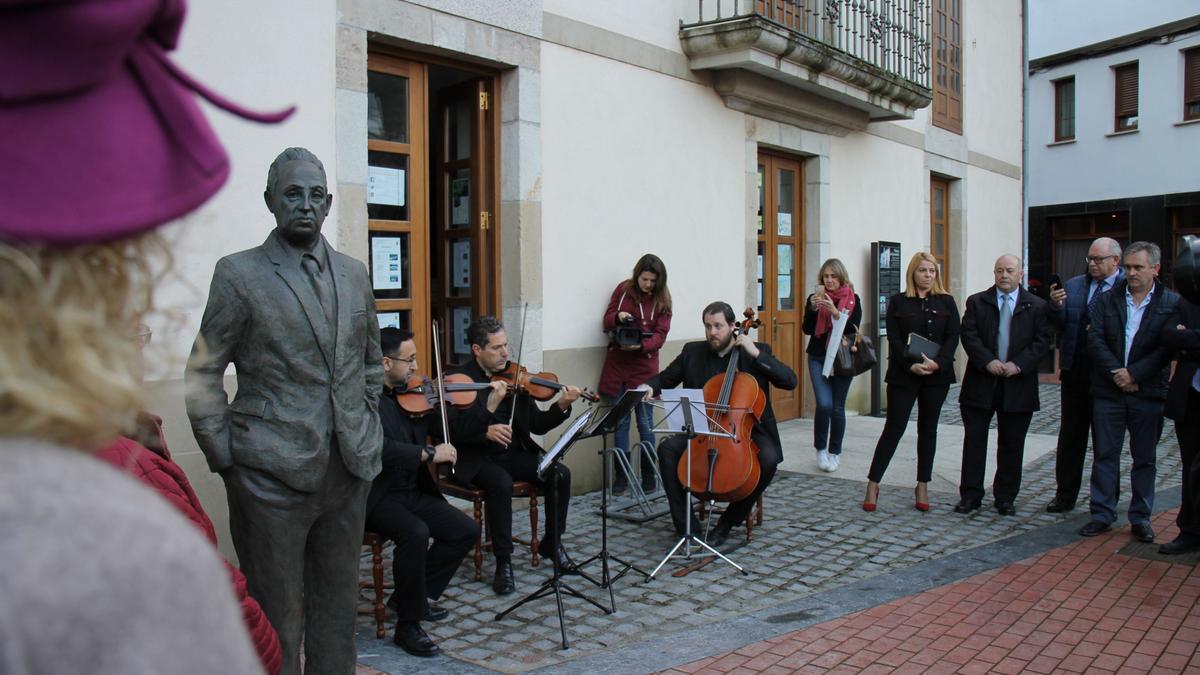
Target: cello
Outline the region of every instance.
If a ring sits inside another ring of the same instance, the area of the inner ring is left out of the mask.
[[[734,344],[725,373],[711,376],[703,388],[711,432],[728,431],[733,437],[711,436],[698,436],[690,440],[686,454],[678,463],[678,476],[681,483],[703,500],[734,502],[748,497],[758,485],[761,471],[758,459],[759,448],[750,435],[765,410],[766,394],[752,375],[740,371],[738,367],[741,348]],[[761,325],[752,308],[746,308],[743,322],[734,324],[732,340]],[[689,475],[689,456],[691,471]]]

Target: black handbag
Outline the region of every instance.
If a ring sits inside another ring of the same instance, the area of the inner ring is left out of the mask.
[[[837,376],[846,376],[853,377],[863,373],[875,366],[878,360],[875,348],[870,339],[857,332],[852,343],[842,340],[838,346],[833,365],[833,374]],[[856,347],[856,351],[851,351],[851,345]]]

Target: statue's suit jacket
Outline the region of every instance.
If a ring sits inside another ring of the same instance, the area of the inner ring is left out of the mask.
[[[337,299],[336,326],[329,326],[305,270],[296,262],[275,230],[261,246],[227,256],[217,262],[199,334],[187,369],[187,408],[194,434],[211,470],[218,473],[234,465],[262,470],[294,490],[316,492],[328,465],[333,437],[350,474],[371,481],[381,470],[382,435],[377,406],[383,378],[373,294],[365,264],[326,247]],[[223,374],[231,361],[235,365],[238,385],[235,399],[229,404],[223,385]]]

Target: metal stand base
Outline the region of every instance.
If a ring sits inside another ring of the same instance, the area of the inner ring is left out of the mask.
[[[663,566],[683,547],[682,557],[686,560],[692,560],[692,545],[694,544],[705,549],[722,561],[732,566],[744,575],[748,575],[748,571],[694,535],[691,531],[691,524],[692,514],[691,510],[693,494],[690,490],[685,490],[685,496],[687,507],[687,520],[685,526],[685,533],[648,576],[646,582],[653,580]]]

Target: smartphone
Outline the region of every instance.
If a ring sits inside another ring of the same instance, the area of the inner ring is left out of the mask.
[[[1049,284],[1051,289],[1058,288],[1062,288],[1062,282],[1060,276],[1057,274],[1052,274],[1049,279]]]

